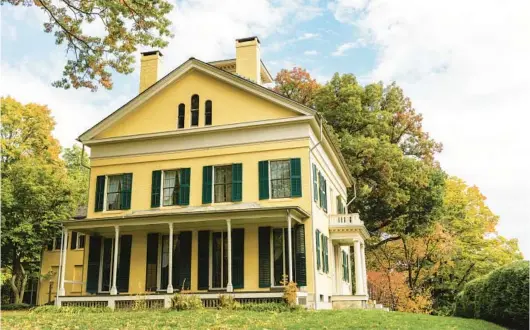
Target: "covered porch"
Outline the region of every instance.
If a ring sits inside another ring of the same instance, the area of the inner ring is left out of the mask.
[[[215,307],[221,295],[229,294],[241,302],[274,301],[281,299],[283,292],[277,277],[290,281],[300,282],[299,303],[304,304],[307,300],[305,272],[305,231],[304,222],[309,215],[298,207],[263,207],[255,205],[240,205],[236,207],[205,207],[135,212],[126,217],[76,220],[64,222],[63,236],[60,259],[57,297],[55,303],[59,306],[107,306],[113,308],[126,308],[138,300],[144,300],[146,305],[152,307],[169,307],[174,293],[199,295],[206,307]],[[69,278],[65,269],[69,268],[67,242],[72,232],[88,235],[83,265],[83,277],[81,281]],[[73,293],[67,287],[74,284],[82,286],[81,293]]]
[[[345,214],[331,215],[329,225],[330,239],[336,253],[335,260],[340,260],[340,252],[342,247],[347,247],[351,251],[353,247],[354,275],[354,279],[355,285],[353,289],[353,294],[346,294],[339,288],[341,271],[337,262],[336,265],[337,268],[335,272],[337,277],[335,280],[336,285],[334,293],[332,297],[332,305],[334,309],[361,308],[366,308],[369,297],[368,293],[367,276],[365,256],[365,245],[364,240],[368,238],[369,234],[357,213]],[[349,272],[350,279],[349,282],[352,283],[351,272]]]

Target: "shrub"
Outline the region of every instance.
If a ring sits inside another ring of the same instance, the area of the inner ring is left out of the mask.
[[[23,303],[19,303],[17,304],[1,304],[0,306],[0,310],[8,311],[9,310],[25,310],[31,308],[32,306],[28,304]]]
[[[251,311],[258,312],[288,312],[296,309],[294,309],[289,307],[287,304],[283,303],[250,303],[246,304],[242,304],[239,308],[241,310]]]
[[[182,294],[177,293],[173,296],[172,301],[172,305],[174,309],[179,310],[187,310],[202,309],[203,307],[202,302],[199,296],[194,295]]]
[[[519,261],[500,268],[479,279],[469,282],[457,296],[454,315],[471,318],[479,318],[512,328],[519,329],[529,329],[529,261]]]
[[[219,298],[219,309],[223,309],[232,310],[238,309],[240,306],[239,302],[238,302],[234,299],[233,295],[220,295]]]
[[[106,307],[63,307],[59,307],[52,305],[46,305],[44,306],[40,306],[35,308],[30,311],[33,313],[55,313],[74,314],[97,313],[102,313],[113,312],[112,308]]]
[[[292,308],[296,306],[297,304],[297,293],[298,289],[296,283],[291,281],[285,285],[284,290],[283,298],[288,307]]]

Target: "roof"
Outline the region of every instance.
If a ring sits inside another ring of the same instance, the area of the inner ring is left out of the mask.
[[[236,63],[236,59],[234,58],[230,58],[232,59],[227,59],[209,62],[207,63],[231,73],[235,73]],[[273,81],[272,75],[270,73],[266,67],[263,61],[260,60],[261,64],[261,66],[260,73],[262,82],[267,83],[272,83]]]

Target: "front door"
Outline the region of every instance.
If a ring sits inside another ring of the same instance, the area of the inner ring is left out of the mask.
[[[226,288],[228,280],[228,271],[227,236],[227,232],[212,232],[212,256],[211,279],[211,288],[217,289]]]

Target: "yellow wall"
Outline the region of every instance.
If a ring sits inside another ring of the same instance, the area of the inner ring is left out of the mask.
[[[41,270],[41,275],[49,274],[53,269],[53,275],[47,279],[40,280],[39,290],[38,304],[44,304],[54,300],[58,286],[57,284],[60,255],[60,250],[49,251],[45,250],[43,254]],[[67,264],[65,278],[67,280],[73,280],[79,273],[75,274],[76,267],[84,268],[81,270],[82,277],[81,281],[85,281],[86,277],[84,257],[85,253],[85,249],[70,250],[70,236],[68,237]],[[65,283],[65,290],[67,295],[79,295],[82,293],[79,290],[80,286]],[[50,296],[50,281],[54,282]]]
[[[151,210],[151,197],[152,171],[179,168],[191,168],[190,206],[202,206],[202,174],[203,166],[242,163],[243,169],[243,188],[242,203],[257,202],[264,206],[285,206],[290,205],[299,206],[310,212],[311,192],[307,141],[290,141],[292,142],[262,144],[249,146],[177,152],[173,153],[102,159],[96,159],[92,161],[88,207],[88,218],[124,215],[131,213],[137,210]],[[302,198],[273,199],[264,201],[259,199],[258,188],[258,162],[264,160],[286,159],[295,158],[301,158],[302,180]],[[123,173],[133,173],[131,209],[123,211],[116,211],[94,212],[96,180],[98,175],[109,175]],[[183,208],[179,206],[164,207],[164,209]]]
[[[185,128],[189,128],[191,121],[191,96],[197,93],[200,97],[199,108],[199,127],[204,127],[205,113],[204,105],[207,100],[211,100],[213,105],[212,126],[221,125],[300,116],[293,111],[279,106],[271,102],[254,95],[195,70],[187,73],[182,77],[168,86],[138,108],[134,110],[97,136],[96,138],[105,138],[138,134],[171,131],[176,129],[177,121],[177,108],[180,103],[184,103],[186,107],[185,122]]]

